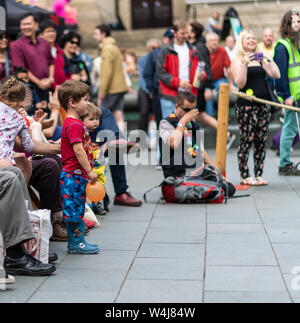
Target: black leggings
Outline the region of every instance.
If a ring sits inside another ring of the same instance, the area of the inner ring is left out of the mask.
[[[250,174],[248,166],[248,162],[250,150],[253,144],[254,150],[254,169],[255,177],[259,177],[262,176],[266,154],[266,143],[268,136],[268,131],[271,115],[271,108],[268,106],[236,106],[236,116],[240,131],[240,145],[238,149],[238,160],[240,173],[243,179],[250,177]]]

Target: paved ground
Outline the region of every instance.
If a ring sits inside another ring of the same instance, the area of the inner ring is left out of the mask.
[[[141,208],[127,208],[111,206],[111,211],[107,217],[101,219],[101,227],[91,231],[87,241],[99,243],[102,250],[98,256],[81,256],[67,255],[65,243],[51,243],[51,250],[57,252],[59,256],[56,273],[52,277],[40,278],[17,277],[17,283],[4,292],[0,292],[0,302],[83,302],[132,303],[139,302],[158,303],[245,302],[300,302],[300,291],[296,290],[300,283],[299,275],[300,269],[300,178],[286,178],[277,176],[278,159],[271,150],[266,161],[265,177],[270,183],[269,187],[252,188],[248,191],[252,197],[231,200],[225,205],[165,205],[157,203],[159,193],[155,190],[149,197],[151,203],[145,205]],[[161,181],[162,173],[145,166],[130,166],[128,170],[128,178],[132,193],[141,199],[144,192]],[[233,149],[228,156],[228,176],[235,183],[239,182],[236,153]],[[294,154],[294,160],[300,160],[300,151]],[[110,183],[107,190],[112,193]]]

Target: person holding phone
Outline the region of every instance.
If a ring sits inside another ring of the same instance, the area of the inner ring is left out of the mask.
[[[259,186],[269,184],[262,177],[266,152],[266,145],[268,129],[271,116],[271,110],[270,106],[263,105],[256,102],[238,98],[236,105],[236,116],[240,130],[240,145],[238,149],[238,160],[241,177],[241,184]],[[240,35],[237,44],[237,56],[232,63],[232,72],[234,80],[241,92],[250,93],[261,99],[270,100],[270,96],[266,82],[266,74],[275,79],[280,79],[280,72],[278,67],[272,58],[263,55],[258,49],[256,36],[252,31],[244,30]],[[248,165],[248,161],[250,150],[253,144],[254,148],[254,168],[255,178],[251,177]]]

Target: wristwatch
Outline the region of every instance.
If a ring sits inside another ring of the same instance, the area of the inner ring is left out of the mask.
[[[185,128],[185,127],[182,123],[178,123],[178,126],[183,128],[184,130]]]

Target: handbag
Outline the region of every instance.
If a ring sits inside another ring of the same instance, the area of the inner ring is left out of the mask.
[[[24,246],[27,253],[39,261],[43,263],[48,264],[49,260],[49,243],[50,239],[53,234],[53,231],[51,221],[51,210],[37,210],[35,211],[28,211],[30,221],[32,226],[32,230],[35,238],[25,243]]]

